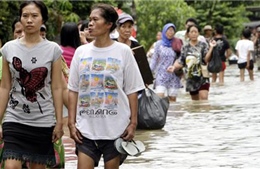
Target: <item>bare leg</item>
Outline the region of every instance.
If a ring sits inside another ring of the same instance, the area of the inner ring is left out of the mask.
[[[176,102],[176,97],[172,96],[169,96],[170,103],[171,102]]]
[[[199,94],[195,95],[191,95],[191,99],[194,100],[199,100]]]
[[[245,69],[240,69],[240,81],[243,82],[244,80],[244,75]]]
[[[115,158],[110,160],[105,163],[105,169],[119,169],[120,161],[120,156],[118,156]]]
[[[43,165],[35,163],[31,163],[30,165],[30,169],[46,169],[46,165]]]
[[[217,78],[217,73],[212,73],[212,83],[215,83]]]
[[[224,71],[221,71],[219,74],[219,82],[222,86],[224,83]]]
[[[5,161],[4,169],[22,169],[22,163],[23,162],[16,160],[9,159]]]
[[[254,79],[253,70],[250,70],[248,69],[249,76],[251,81],[255,80]]]
[[[162,98],[165,97],[164,94],[165,93],[156,93],[158,96]]]
[[[94,160],[90,157],[83,153],[79,151],[78,154],[78,160],[77,169],[94,169]]]
[[[199,99],[202,100],[208,100],[208,90],[200,90],[199,93]]]

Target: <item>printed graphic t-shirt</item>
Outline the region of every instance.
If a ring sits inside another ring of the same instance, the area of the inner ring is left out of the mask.
[[[21,44],[20,39],[16,39],[6,43],[3,47],[2,50],[3,57],[8,61],[12,80],[12,86],[8,103],[4,119],[4,122],[15,122],[37,127],[50,127],[55,125],[55,109],[54,107],[51,89],[51,69],[52,65],[61,55],[62,51],[58,44],[54,43],[45,39],[31,48],[26,47],[25,45]]]
[[[214,38],[215,42],[216,40],[217,45],[218,46],[216,46],[219,52],[219,56],[221,57],[222,62],[225,62],[226,61],[226,57],[225,54],[226,50],[230,48],[229,42],[225,39],[227,38],[221,37],[219,38]]]
[[[178,60],[178,63],[184,66],[185,66],[186,78],[186,91],[189,92],[198,90],[202,84],[207,83],[209,83],[209,79],[202,76],[200,65],[206,65],[204,59],[208,51],[208,46],[206,43],[199,41],[198,42],[195,46],[192,46],[189,44],[183,46],[181,52],[180,56]],[[196,59],[192,59],[191,56],[194,56],[195,58]]]
[[[73,91],[78,92],[78,100],[76,122],[76,126],[84,137],[91,139],[115,139],[121,135],[129,124],[130,120],[130,110],[127,95],[137,92],[145,88],[143,82],[141,75],[136,62],[133,56],[131,49],[126,45],[115,41],[111,46],[103,48],[98,48],[93,45],[93,42],[79,47],[76,51],[71,64],[70,74],[68,88]]]

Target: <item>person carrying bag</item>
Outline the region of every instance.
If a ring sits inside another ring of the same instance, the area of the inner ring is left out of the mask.
[[[169,106],[169,101],[168,97],[164,97],[162,98],[157,95],[152,89],[148,88],[142,91],[141,97],[138,100],[138,123],[137,128],[140,129],[159,129],[163,128],[166,122],[167,110],[168,112]]]
[[[172,48],[176,53],[177,57],[174,61],[174,62],[179,58],[181,51],[181,50],[183,43],[181,39],[174,37],[172,43]],[[184,74],[183,69],[179,69],[179,70],[174,71],[175,74],[179,77],[180,77]]]

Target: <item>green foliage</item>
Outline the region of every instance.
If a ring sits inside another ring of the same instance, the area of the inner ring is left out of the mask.
[[[0,38],[1,38],[3,42],[5,42],[9,40],[9,37],[13,38],[12,28],[11,26],[13,21],[19,14],[19,5],[20,3],[16,1],[1,1],[0,6],[1,11],[0,14],[0,27],[1,25],[0,34]],[[12,14],[11,16],[9,15]]]
[[[49,15],[49,19],[47,23],[46,22],[47,28],[47,32],[48,30],[47,37],[48,39],[57,41],[59,41],[55,39],[59,38],[56,36],[59,35],[62,25],[65,22],[75,22],[77,23],[80,19],[80,17],[76,13],[71,10],[73,10],[73,6],[71,2],[68,0],[46,0],[44,1],[48,9]]]
[[[70,0],[70,2],[72,5],[73,6],[72,11],[76,11],[76,12],[78,15],[80,19],[80,20],[84,20],[88,18],[89,15],[91,10],[91,6],[93,5],[94,1],[92,0],[80,0],[74,1],[76,0]]]
[[[145,47],[146,51],[154,41],[157,31],[162,30],[163,26],[168,22],[173,22],[176,26],[177,30],[181,30],[184,29],[185,21],[187,18],[192,17],[197,18],[200,24],[200,27],[204,27],[206,24],[210,24],[214,27],[217,22],[222,23],[225,27],[225,34],[233,45],[240,36],[243,27],[243,23],[248,22],[248,16],[250,13],[245,11],[245,4],[251,6],[260,5],[260,1],[250,0],[233,1],[221,0],[209,0],[205,1],[199,0],[76,0],[43,0],[48,8],[49,14],[49,19],[46,24],[47,28],[47,38],[54,41],[59,34],[61,27],[64,22],[77,22],[81,20],[87,19],[90,13],[92,5],[96,3],[105,3],[110,4],[116,7],[120,7],[123,11],[132,15],[137,22],[137,40]],[[0,13],[0,38],[5,42],[13,38],[13,34],[11,28],[12,23],[15,17],[19,15],[19,6],[22,1],[15,1],[1,0],[0,5],[1,12]]]
[[[193,4],[190,5],[193,6],[197,13],[197,19],[201,28],[202,27],[203,28],[206,24],[212,25],[213,29],[216,23],[218,23],[223,24],[225,32],[223,33],[226,35],[230,42],[233,48],[236,42],[240,37],[243,27],[243,23],[248,22],[249,22],[248,16],[251,12],[247,12],[244,3],[241,1],[239,2],[215,0],[210,0],[212,1],[198,1]]]
[[[138,31],[137,38],[141,44],[145,47],[146,50],[151,46],[156,39],[155,38],[157,32],[162,30],[163,26],[167,23],[170,22],[174,23],[178,31],[184,29],[186,19],[190,17],[196,17],[196,14],[194,9],[186,4],[183,0],[166,0],[162,1],[148,0],[135,0],[136,6],[137,17],[136,22],[137,20]]]

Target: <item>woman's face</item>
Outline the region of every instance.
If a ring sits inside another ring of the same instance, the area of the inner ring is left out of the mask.
[[[92,11],[89,18],[89,25],[88,29],[89,33],[90,36],[95,37],[101,36],[105,34],[107,34],[109,36],[111,25],[112,27],[112,23],[109,22],[109,24],[101,15],[101,10],[97,8]]]
[[[161,39],[162,35],[162,33],[161,32],[157,32],[156,39],[159,40]]]
[[[15,27],[13,34],[14,39],[19,38],[24,36],[24,32],[23,25],[22,26],[21,22],[17,22],[17,24],[16,22],[14,27]]]
[[[83,33],[84,31],[84,36],[85,36],[87,40],[93,40],[95,38],[91,36],[90,37],[89,29],[88,28],[84,28]]]
[[[189,30],[188,35],[189,39],[194,41],[197,40],[198,36],[199,36],[199,32],[197,28],[194,26],[193,25],[190,29],[190,32]]]
[[[126,22],[119,26],[117,29],[118,32],[120,37],[123,39],[129,39],[131,36],[132,31],[133,27],[133,23],[130,21],[126,21]]]
[[[172,39],[174,36],[175,32],[173,27],[169,27],[166,32],[166,36],[168,39]]]
[[[38,33],[40,36],[40,28],[43,23],[43,21],[40,9],[34,4],[32,3],[23,8],[22,11],[21,18],[21,22],[23,26],[25,34],[27,33],[29,34]]]

